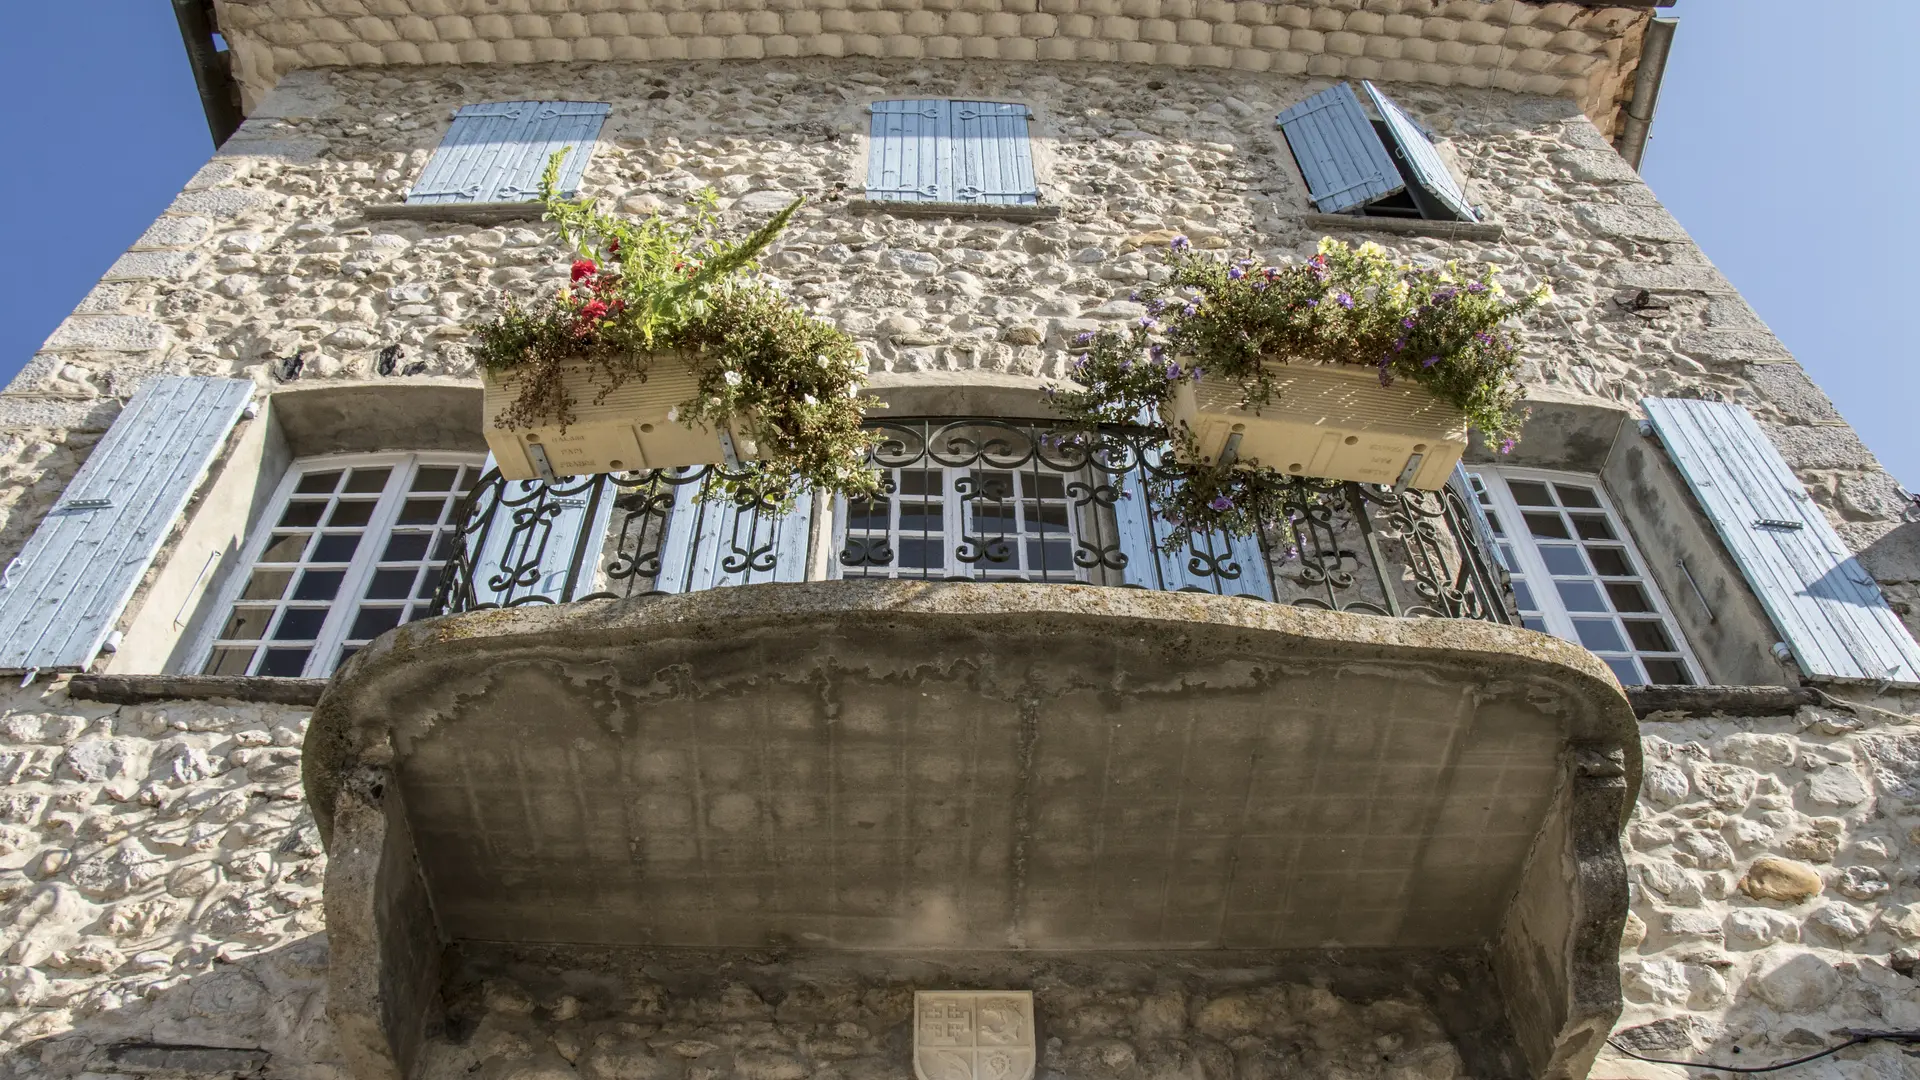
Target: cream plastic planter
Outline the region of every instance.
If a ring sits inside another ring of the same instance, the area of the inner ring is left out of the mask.
[[[1218,462],[1235,435],[1236,463],[1268,467],[1293,475],[1435,490],[1443,486],[1467,447],[1466,415],[1411,380],[1401,379],[1383,388],[1374,369],[1317,365],[1277,366],[1273,399],[1257,413],[1240,407],[1240,391],[1226,380],[1178,383],[1164,410],[1169,428],[1191,430],[1205,459]]]
[[[718,431],[667,418],[670,410],[695,396],[698,383],[689,363],[676,354],[657,355],[644,381],[633,377],[598,401],[604,382],[587,363],[564,367],[564,383],[574,403],[575,419],[562,430],[558,423],[522,429],[499,426],[498,418],[518,394],[518,376],[483,371],[485,437],[504,479],[517,480],[733,462],[758,456],[754,444],[730,431]]]

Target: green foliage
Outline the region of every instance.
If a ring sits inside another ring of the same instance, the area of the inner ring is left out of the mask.
[[[1162,408],[1178,383],[1222,378],[1239,389],[1243,406],[1257,412],[1274,399],[1276,367],[1291,363],[1363,366],[1376,370],[1383,386],[1407,377],[1460,409],[1490,443],[1510,450],[1524,420],[1518,342],[1510,322],[1552,298],[1547,287],[1515,299],[1495,280],[1500,268],[1490,264],[1471,271],[1454,262],[1437,271],[1396,263],[1375,243],[1355,247],[1324,239],[1316,256],[1302,263],[1257,268],[1250,258],[1231,262],[1196,253],[1183,238],[1175,238],[1168,260],[1171,275],[1165,283],[1141,295],[1149,313],[1132,326],[1081,335],[1069,369],[1073,385],[1048,390],[1062,413],[1089,431],[1104,424],[1160,424]],[[1232,469],[1202,460],[1188,435],[1175,445],[1177,461],[1154,494],[1169,523],[1167,550],[1183,547],[1195,533],[1216,531],[1249,536],[1261,528],[1250,508],[1271,502],[1258,496],[1287,482],[1283,475],[1243,464]]]
[[[725,495],[781,508],[791,504],[797,484],[856,495],[877,492],[878,476],[863,465],[873,437],[863,429],[858,393],[866,368],[856,344],[841,331],[806,314],[768,283],[753,277],[757,258],[783,230],[804,200],[796,199],[753,233],[732,243],[718,237],[714,193],[708,189],[691,198],[689,214],[629,219],[601,212],[593,199],[568,200],[556,190],[564,150],[551,158],[540,185],[545,212],[575,255],[567,287],[527,308],[513,301],[476,331],[475,358],[487,371],[517,376],[517,395],[497,420],[507,426],[565,425],[576,419],[575,404],[561,380],[566,365],[591,364],[601,399],[630,379],[645,379],[656,356],[672,353],[692,359],[699,393],[676,408],[678,420],[728,426],[756,441],[761,459],[715,488]]]

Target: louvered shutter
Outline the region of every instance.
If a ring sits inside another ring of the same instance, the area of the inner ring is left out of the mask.
[[[956,172],[953,187],[956,201],[996,204],[1034,204],[1039,201],[1030,143],[1030,110],[1023,104],[995,102],[955,101],[950,103],[954,168]]]
[[[1377,133],[1350,85],[1341,83],[1282,112],[1277,121],[1301,169],[1316,209],[1326,213],[1341,213],[1403,190],[1405,184],[1388,150]]]
[[[1478,217],[1464,193],[1422,127],[1394,102],[1370,82],[1363,82],[1364,87],[1392,134],[1402,159],[1417,178],[1423,188],[1465,221],[1477,221]]]
[[[697,498],[702,485],[689,484],[679,489],[668,523],[656,588],[666,592],[691,592],[732,585],[806,581],[808,549],[813,499],[803,493],[786,515],[774,515],[719,499],[702,502]]]
[[[1229,537],[1221,533],[1208,534],[1180,552],[1168,554],[1159,552],[1153,510],[1137,471],[1120,476],[1115,511],[1120,550],[1127,560],[1123,572],[1125,584],[1167,591],[1196,590],[1272,600],[1274,596],[1264,551],[1257,537]]]
[[[867,198],[878,201],[955,202],[951,116],[951,102],[943,99],[911,99],[874,102],[871,108]]]
[[[532,596],[563,603],[593,592],[593,582],[613,510],[611,483],[602,475],[550,485],[540,481],[505,481],[501,488],[502,500],[483,532],[469,538],[473,604],[509,606]],[[493,456],[489,453],[483,475],[497,468]]]
[[[0,670],[83,670],[93,661],[158,550],[251,399],[254,387],[250,381],[207,377],[160,377],[145,384],[127,405],[17,556],[0,575]]]
[[[610,110],[608,103],[519,101],[469,105],[458,110],[449,131],[405,201],[410,204],[521,202],[537,199],[540,179],[552,154],[570,148],[560,174],[560,191],[570,194],[579,187],[599,133]]]
[[[1886,602],[1878,586],[1852,555],[1764,432],[1744,408],[1732,403],[1678,399],[1648,399],[1642,402],[1654,429],[1803,670],[1809,676],[1920,684],[1920,648]]]

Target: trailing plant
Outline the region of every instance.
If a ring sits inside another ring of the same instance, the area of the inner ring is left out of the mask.
[[[1274,400],[1277,365],[1297,363],[1366,367],[1376,371],[1382,386],[1409,378],[1465,412],[1468,422],[1505,453],[1512,448],[1524,421],[1518,344],[1512,321],[1552,298],[1548,286],[1516,298],[1497,281],[1499,266],[1424,268],[1395,262],[1375,243],[1354,247],[1326,238],[1310,260],[1278,266],[1256,266],[1253,259],[1225,260],[1195,252],[1183,236],[1170,245],[1165,283],[1137,295],[1148,312],[1129,327],[1081,334],[1068,370],[1073,385],[1048,389],[1059,410],[1087,432],[1106,425],[1162,424],[1162,410],[1178,383],[1222,378],[1241,391],[1241,405],[1256,412]],[[1202,461],[1190,433],[1169,432],[1175,453],[1149,487],[1169,527],[1165,548],[1176,550],[1204,531],[1251,536],[1262,527],[1256,507],[1278,503],[1262,496],[1292,482],[1272,469]]]
[[[631,378],[645,380],[652,365],[669,352],[691,361],[700,390],[669,413],[670,420],[730,428],[754,441],[761,456],[737,469],[717,470],[712,492],[784,510],[806,486],[858,496],[878,492],[879,476],[864,464],[874,437],[863,428],[859,394],[867,369],[859,348],[847,335],[796,307],[777,287],[755,276],[756,259],[785,227],[803,200],[798,198],[745,238],[730,243],[716,236],[718,218],[711,188],[692,197],[687,215],[626,218],[602,212],[592,199],[566,199],[557,190],[563,151],[553,155],[540,182],[540,201],[575,256],[566,286],[529,306],[510,299],[501,312],[476,330],[474,357],[488,372],[515,377],[516,395],[497,419],[505,427],[564,426],[576,420],[575,403],[562,378],[565,367],[586,363],[600,401]]]

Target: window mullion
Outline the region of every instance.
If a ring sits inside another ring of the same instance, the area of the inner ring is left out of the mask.
[[[940,494],[943,528],[941,555],[944,572],[947,577],[974,577],[981,563],[967,564],[958,559],[957,552],[972,534],[970,500],[960,492],[957,485],[971,470],[944,466],[941,471],[942,487]]]
[[[336,656],[347,636],[374,568],[390,534],[417,466],[416,455],[402,455],[394,464],[368,524],[363,529],[361,540],[347,569],[326,619],[318,632],[304,672],[309,677],[325,677],[333,672]]]

